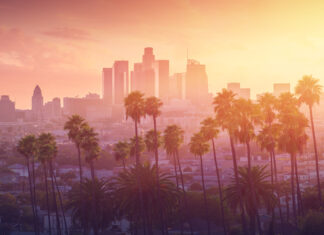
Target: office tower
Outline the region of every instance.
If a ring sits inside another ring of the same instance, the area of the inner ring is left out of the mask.
[[[169,81],[169,98],[182,99],[186,98],[185,97],[185,89],[184,91],[185,85],[185,73],[175,73],[174,75],[170,77]]]
[[[53,100],[46,103],[45,104],[43,109],[44,117],[44,118],[49,119],[60,118],[62,114],[61,109],[61,105],[60,98],[54,98]]]
[[[64,97],[63,102],[63,113],[68,116],[75,114],[77,114],[87,119],[88,120],[100,120],[108,118],[111,118],[111,110],[113,109],[106,106],[103,101],[98,94],[93,94],[91,93],[82,98],[78,98]]]
[[[236,98],[239,98],[250,99],[250,88],[242,88],[240,87],[240,83],[228,83],[227,85],[227,89],[233,92],[236,96]]]
[[[158,60],[154,62],[155,80],[155,95],[160,98],[165,100],[166,99],[168,98],[169,94],[169,61],[167,60]]]
[[[153,64],[155,60],[155,57],[153,53],[153,48],[149,47],[145,47],[147,48],[144,48],[144,55],[142,57],[143,70],[148,70],[153,68]]]
[[[41,90],[39,86],[37,85],[34,90],[32,98],[32,111],[34,119],[35,119],[39,120],[43,118],[43,98]]]
[[[290,84],[288,83],[275,83],[273,86],[273,95],[277,97],[279,97],[281,93],[290,92]]]
[[[124,98],[128,95],[129,91],[129,84],[128,61],[115,61],[114,63],[112,72],[113,76],[113,103],[116,104],[123,104],[124,102]]]
[[[0,122],[12,122],[16,120],[15,109],[15,104],[14,102],[10,100],[9,96],[5,95],[2,95],[0,101]]]
[[[240,83],[228,83],[227,85],[227,89],[238,95],[240,92],[240,88],[241,90],[240,85]]]
[[[196,61],[192,60],[188,60],[187,63],[186,78],[185,85],[186,95],[186,99],[190,100],[193,103],[199,103],[201,104],[205,102],[208,98],[208,80],[205,68],[205,65],[203,65]]]
[[[113,98],[113,81],[112,68],[103,68],[102,73],[103,94],[103,100],[106,105],[112,105],[114,101]]]
[[[149,47],[148,47],[144,49],[144,53],[142,57],[142,62],[140,63],[136,63],[135,62],[133,71],[131,73],[131,77],[132,91],[138,90],[138,91],[142,92],[146,96],[158,96],[158,88],[156,84],[156,81],[155,76],[156,70],[154,69],[155,65],[155,57],[153,53],[153,48]]]

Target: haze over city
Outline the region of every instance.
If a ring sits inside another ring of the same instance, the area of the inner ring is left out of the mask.
[[[74,96],[82,97],[89,92],[101,93],[101,68],[110,66],[114,60],[129,60],[130,64],[140,60],[143,48],[148,46],[153,47],[158,58],[170,60],[170,73],[185,72],[187,50],[190,59],[195,59],[206,65],[210,91],[214,93],[224,87],[229,82],[240,82],[242,86],[251,88],[252,97],[261,92],[270,91],[273,83],[284,81],[293,84],[305,74],[311,74],[317,77],[323,77],[324,73],[322,67],[324,51],[323,12],[324,3],[320,1],[220,1],[177,0],[157,1],[140,0],[136,1],[105,1],[97,0],[89,2],[79,1],[36,1],[1,0],[0,8],[0,94],[9,94],[19,108],[31,108],[30,100],[25,99],[38,83],[44,91],[44,100],[48,101],[55,97]]]
[[[0,235],[7,235],[267,235],[324,235],[324,227],[324,1],[187,0],[0,0]]]

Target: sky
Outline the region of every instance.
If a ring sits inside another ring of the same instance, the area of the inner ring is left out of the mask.
[[[209,82],[209,90],[214,93],[225,87],[228,82],[240,82],[242,87],[251,87],[252,99],[257,94],[267,91],[272,92],[273,83],[289,82],[293,88],[298,80],[305,74],[321,79],[321,84],[324,85],[324,1],[273,0],[122,0],[0,0],[0,95],[9,95],[16,103],[16,108],[30,108],[33,89],[38,84],[41,88],[46,102],[55,97],[82,97],[90,92],[101,94],[101,72],[103,67],[111,67],[114,60],[129,60],[131,69],[134,62],[140,62],[144,47],[153,47],[156,59],[169,59],[171,73],[185,72],[187,50],[189,58],[197,60],[206,65]]]

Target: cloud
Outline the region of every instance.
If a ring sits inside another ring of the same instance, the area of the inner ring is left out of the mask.
[[[65,28],[59,27],[46,31],[43,31],[42,34],[44,34],[44,35],[57,38],[75,40],[93,40],[91,37],[90,33],[80,29],[71,28],[63,27]]]
[[[33,69],[36,68],[46,69],[55,68],[63,68],[68,66],[73,63],[74,59],[73,53],[66,48],[61,48],[53,42],[47,41],[33,35],[28,34],[18,28],[0,28],[0,62],[7,64],[19,65],[22,67]]]

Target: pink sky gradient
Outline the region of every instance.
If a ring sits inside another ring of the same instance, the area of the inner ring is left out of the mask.
[[[171,72],[184,72],[185,68],[187,47],[189,50],[189,56],[206,64],[210,86],[210,91],[215,92],[226,86],[227,82],[241,82],[243,87],[251,87],[253,95],[260,92],[272,90],[272,82],[291,82],[292,86],[305,74],[310,74],[324,81],[324,3],[320,1],[252,1],[237,0],[233,1],[191,0],[97,0],[88,1],[82,0],[58,0],[54,1],[40,0],[0,0],[0,95],[7,94],[15,101],[18,108],[30,108],[33,89],[37,83],[41,86],[46,102],[54,97],[75,96],[82,96],[89,92],[101,93],[101,67],[110,67],[114,60],[127,59],[132,63],[140,60],[145,46],[154,47],[156,57],[160,59],[170,59]]]

